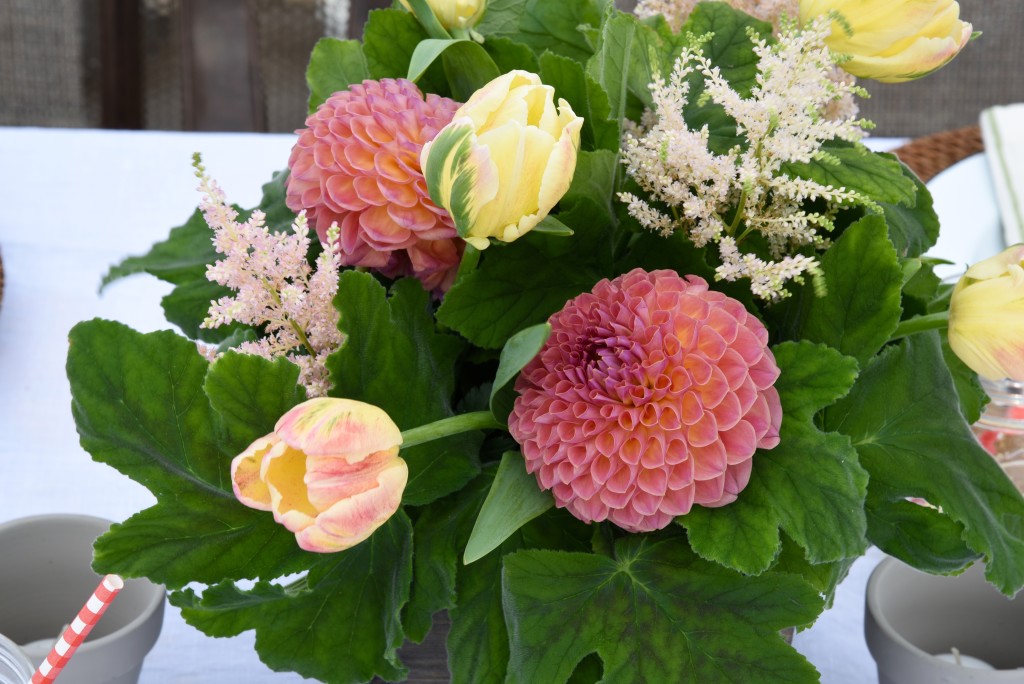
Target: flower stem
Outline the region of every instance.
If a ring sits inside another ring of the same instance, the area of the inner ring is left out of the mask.
[[[948,311],[914,317],[900,322],[896,329],[890,337],[890,341],[892,341],[918,333],[936,329],[942,329],[947,327],[948,321]]]
[[[477,411],[446,418],[402,432],[403,448],[410,447],[460,433],[483,429],[506,429],[505,425],[496,419],[490,411]]]

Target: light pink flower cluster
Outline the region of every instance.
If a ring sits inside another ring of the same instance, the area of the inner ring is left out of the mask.
[[[389,277],[416,276],[428,290],[443,292],[452,284],[464,246],[447,211],[432,203],[420,165],[420,150],[450,121],[460,104],[432,93],[425,97],[411,81],[386,79],[379,81],[366,81],[331,96],[308,118],[289,159],[290,174],[287,186],[287,205],[295,211],[305,210],[323,241],[329,226],[336,222],[340,228],[338,248],[342,264],[372,268]]]
[[[324,396],[329,388],[326,358],[340,347],[343,338],[337,326],[340,315],[332,303],[338,287],[339,261],[334,247],[337,237],[337,227],[327,230],[327,243],[313,270],[307,260],[310,241],[305,215],[300,213],[293,225],[293,233],[271,233],[265,224],[265,214],[257,210],[243,223],[237,222],[238,214],[226,201],[223,191],[207,175],[197,156],[195,164],[203,198],[200,208],[207,223],[214,232],[214,248],[226,257],[208,267],[207,277],[212,281],[235,290],[237,294],[214,301],[201,327],[212,328],[236,321],[251,326],[264,326],[265,337],[242,343],[237,350],[271,359],[283,356],[300,367],[299,383],[306,386],[308,397]]]
[[[782,413],[778,392],[772,387],[780,372],[767,345],[768,330],[736,300],[714,291],[698,276],[679,277],[675,272],[634,270],[613,280],[602,280],[591,292],[580,295],[551,317],[552,333],[544,348],[522,371],[515,387],[519,393],[509,420],[510,432],[522,448],[528,471],[535,474],[542,489],[551,490],[557,503],[585,522],[606,520],[635,533],[660,529],[696,505],[715,507],[731,503],[748,482],[755,450],[777,446]]]

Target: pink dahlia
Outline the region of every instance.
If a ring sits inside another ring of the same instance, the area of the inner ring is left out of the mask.
[[[426,98],[412,82],[402,79],[368,80],[331,96],[308,118],[290,155],[286,205],[295,212],[303,209],[323,242],[330,225],[336,221],[340,228],[339,249],[343,265],[370,267],[391,278],[411,275],[419,278],[427,289],[443,292],[451,285],[464,246],[447,211],[432,203],[419,163],[421,147],[451,120],[460,103],[430,93]]]
[[[694,503],[712,508],[731,503],[748,483],[755,449],[772,449],[778,442],[782,412],[779,396],[773,385],[779,374],[764,325],[737,301],[708,288],[707,282],[696,276],[679,277],[675,272],[634,270],[613,280],[603,280],[590,292],[576,297],[550,319],[552,335],[541,351],[523,370],[516,384],[518,395],[509,422],[511,434],[522,447],[528,471],[535,474],[542,489],[551,489],[557,504],[585,522],[608,520],[629,531],[640,532],[664,528],[674,517],[688,513]]]

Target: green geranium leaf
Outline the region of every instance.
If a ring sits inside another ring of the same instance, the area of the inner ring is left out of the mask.
[[[833,141],[821,147],[830,156],[805,163],[788,163],[783,165],[782,172],[793,177],[812,180],[826,186],[844,187],[876,202],[915,207],[917,186],[914,178],[905,174],[903,165],[892,155],[872,152],[862,145]]]
[[[523,330],[511,336],[502,349],[494,381],[492,385],[489,400],[489,407],[493,415],[500,420],[504,420],[510,414],[514,400],[515,394],[511,384],[520,371],[541,349],[550,335],[552,329],[547,322]]]
[[[829,563],[812,563],[808,562],[803,548],[791,540],[787,535],[783,534],[782,548],[772,570],[776,572],[798,575],[814,587],[825,600],[826,610],[832,607],[836,588],[846,577],[851,567],[857,559],[852,557]]]
[[[515,70],[523,70],[538,74],[540,68],[537,57],[529,47],[524,44],[508,38],[494,37],[488,37],[483,46],[502,74]],[[491,13],[492,2],[488,9],[487,16]]]
[[[817,673],[807,661],[783,642],[777,630],[813,621],[823,607],[816,590],[795,577],[771,574],[752,579],[693,557],[683,539],[633,536],[616,541],[614,558],[593,554],[522,551],[507,556],[504,561],[503,592],[511,642],[508,682],[566,682],[577,664],[594,651],[604,663],[604,681],[625,682],[817,682]]]
[[[450,289],[437,313],[438,320],[461,334],[478,347],[500,349],[511,335],[523,329],[546,321],[549,316],[563,307],[567,300],[589,289],[604,275],[602,261],[609,256],[610,246],[602,245],[603,227],[591,225],[583,231],[578,230],[572,239],[530,233],[508,245],[492,247],[497,258],[490,258],[485,254],[476,270],[460,277],[456,284]]]
[[[923,254],[935,244],[939,235],[939,222],[933,208],[933,199],[925,184],[908,168],[901,164],[903,175],[914,183],[916,190],[914,202],[908,205],[896,203],[879,202],[889,229],[889,236],[900,257],[917,257]]]
[[[696,507],[677,520],[687,529],[693,549],[703,557],[748,574],[759,574],[770,567],[780,549],[780,528],[803,548],[811,563],[831,562],[862,554],[866,548],[866,522],[863,509],[868,474],[858,465],[857,456],[846,435],[821,432],[814,424],[815,414],[847,393],[856,378],[857,367],[854,360],[822,345],[786,342],[772,348],[781,373],[776,383],[783,409],[780,444],[773,449],[755,452],[750,482],[736,502],[717,509]]]
[[[210,366],[203,387],[212,407],[218,414],[230,444],[239,452],[254,441],[270,433],[278,421],[286,412],[306,399],[304,388],[298,384],[299,369],[296,365],[282,358],[272,361],[253,355],[230,352],[220,357]]]
[[[346,336],[346,341],[340,350],[329,357],[327,364],[334,387],[330,395],[362,401],[381,407],[403,431],[454,415],[450,403],[454,388],[455,361],[465,346],[457,337],[437,332],[431,313],[430,296],[415,279],[401,280],[393,286],[391,298],[387,298],[385,289],[369,274],[350,271],[340,275],[338,294],[335,302],[341,313],[339,327]],[[479,472],[478,451],[482,438],[481,433],[465,433],[401,450],[401,456],[409,465],[409,479],[403,498],[405,504],[418,505],[428,503],[462,487]]]
[[[171,594],[171,603],[179,608],[187,623],[211,636],[233,636],[250,629],[256,629],[256,649],[262,661],[275,670],[288,670],[332,684],[367,682],[376,675],[393,682],[408,674],[396,655],[405,637],[396,617],[408,599],[412,570],[412,533],[408,518],[400,511],[366,541],[346,551],[322,556],[306,577],[285,588],[262,580],[246,591],[229,582],[207,588],[200,597],[191,589]]]
[[[592,51],[583,34],[580,27],[588,26],[600,26],[604,4],[596,0],[561,0],[555,3],[548,0],[526,0],[519,22],[518,29],[511,37],[527,45],[539,55],[547,50],[582,62],[590,56]],[[488,14],[493,10],[489,6]]]
[[[412,594],[405,616],[406,629],[410,639],[421,640],[430,628],[432,615],[439,610],[449,609],[452,623],[447,642],[451,679],[454,684],[499,684],[504,681],[508,660],[508,635],[505,626],[500,583],[494,580],[500,575],[502,555],[520,548],[536,548],[585,550],[589,528],[563,511],[551,510],[521,528],[502,543],[498,552],[489,554],[471,565],[462,565],[460,557],[480,508],[494,481],[497,463],[485,467],[481,475],[459,492],[424,509],[415,526],[414,580]]]
[[[491,464],[484,468],[481,474],[457,493],[424,508],[415,525],[414,577],[411,595],[404,617],[405,630],[409,639],[420,643],[431,629],[433,615],[439,611],[456,607],[456,577],[460,551],[464,548],[473,522],[494,479],[498,464]]]
[[[772,25],[754,18],[739,10],[734,9],[724,2],[707,2],[698,4],[678,34],[683,38],[689,34],[698,38],[711,34],[711,39],[702,45],[702,53],[720,68],[722,75],[741,96],[748,97],[756,82],[758,59],[753,50],[754,45],[750,35],[768,39],[772,34]]]
[[[395,78],[405,78],[409,72],[413,53],[420,42],[430,38],[413,14],[401,9],[378,9],[369,13],[363,36],[363,53],[372,79]],[[447,94],[447,84],[439,65],[435,68],[428,69],[417,84],[423,92]]]
[[[907,500],[895,494],[881,482],[873,479],[869,486],[868,507],[868,533],[870,538],[882,551],[926,572],[949,574],[961,571],[982,555],[973,551],[963,542],[963,526],[957,523],[931,507]]]
[[[611,111],[608,95],[597,81],[585,72],[582,64],[572,59],[547,52],[540,57],[539,72],[542,82],[553,87],[558,98],[564,98],[570,105],[573,111],[585,120],[581,133],[581,146],[583,150],[591,150],[602,149],[610,151],[613,156],[617,154],[619,145],[619,129],[618,122],[609,119]],[[606,200],[610,193],[605,193]]]
[[[244,335],[253,328],[237,323],[233,323],[212,328],[203,328],[201,325],[208,315],[211,302],[226,296],[235,295],[234,291],[203,278],[186,282],[177,286],[167,295],[160,300],[166,320],[175,325],[189,338],[216,344],[235,336]]]
[[[949,346],[947,336],[941,332],[943,357],[952,377],[962,412],[968,424],[974,424],[980,419],[982,412],[989,402],[989,398],[981,384],[977,373],[967,366],[952,350]]]
[[[892,244],[888,239],[886,224],[880,216],[867,216],[850,226],[820,260],[828,292],[826,297],[818,297],[808,286],[793,303],[790,316],[799,311],[799,321],[795,338],[825,343],[864,365],[886,343],[899,322],[902,310],[900,292],[903,273]]]
[[[293,536],[267,513],[244,507],[233,496],[230,480],[230,460],[248,446],[250,433],[272,431],[271,414],[298,399],[291,369],[260,359],[264,367],[251,377],[233,380],[217,376],[241,369],[230,363],[210,373],[212,382],[251,388],[249,397],[236,397],[225,417],[218,414],[203,392],[209,366],[192,342],[166,331],[143,335],[119,323],[95,320],[78,324],[71,332],[67,369],[71,384],[73,413],[83,447],[95,460],[110,465],[148,488],[157,498],[156,505],[111,528],[96,544],[95,567],[102,572],[116,572],[131,577],[144,576],[173,588],[195,581],[211,584],[226,579],[272,577],[306,568],[312,555],[298,550]],[[247,431],[232,417],[241,411],[264,417],[266,422],[251,423]]]
[[[500,684],[505,681],[509,663],[509,633],[506,628],[508,608],[504,602],[501,583],[494,581],[502,575],[502,561],[508,554],[520,549],[542,549],[587,552],[590,529],[563,510],[552,509],[530,522],[504,541],[498,549],[472,564],[458,566],[457,589],[457,606],[450,611],[452,625],[447,642],[452,680],[454,684]]]
[[[486,11],[475,29],[487,38],[488,43],[495,36],[516,34],[525,8],[524,0],[489,0]]]
[[[561,201],[562,211],[559,216],[570,222],[578,215],[583,225],[615,226],[618,222],[615,212],[616,208],[612,203],[615,184],[619,167],[617,154],[609,150],[598,150],[594,151],[583,151],[578,154],[576,169],[569,189]]]
[[[506,452],[503,456],[493,483],[470,535],[464,554],[464,563],[469,564],[478,560],[496,548],[521,527],[554,506],[554,501],[550,492],[541,490],[535,477],[526,472],[524,456],[518,452]]]
[[[667,57],[669,52],[659,34],[652,28],[639,21],[636,17],[622,13],[616,13],[604,22],[598,37],[597,49],[586,63],[588,73],[607,95],[611,120],[620,121],[628,114],[629,118],[636,119],[641,111],[640,106],[654,108],[649,87],[656,77],[669,73],[672,63]],[[630,102],[632,97],[638,105]]]
[[[346,90],[352,85],[370,78],[369,68],[360,43],[354,40],[341,40],[334,38],[326,37],[319,40],[313,49],[306,73],[306,79],[310,92],[307,110],[311,113],[335,92]]]
[[[888,497],[920,497],[939,507],[948,517],[964,526],[963,539],[971,549],[985,555],[987,579],[1009,596],[1024,586],[1024,499],[992,458],[980,447],[960,413],[957,395],[945,364],[937,333],[920,333],[887,350],[863,370],[850,394],[826,412],[826,427],[849,435],[873,481],[885,485]]]
[[[443,67],[454,99],[460,102],[468,101],[474,93],[502,74],[484,48],[476,42],[469,40],[459,42],[446,48],[442,55]]]

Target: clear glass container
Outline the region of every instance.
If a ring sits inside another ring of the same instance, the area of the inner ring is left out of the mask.
[[[978,422],[973,426],[973,430],[982,445],[996,460],[1003,468],[1018,489],[1024,492],[1024,382],[1011,380],[991,381],[982,379],[982,384],[991,400]]]
[[[35,669],[22,650],[16,644],[0,633],[0,684],[27,684],[31,679]]]

